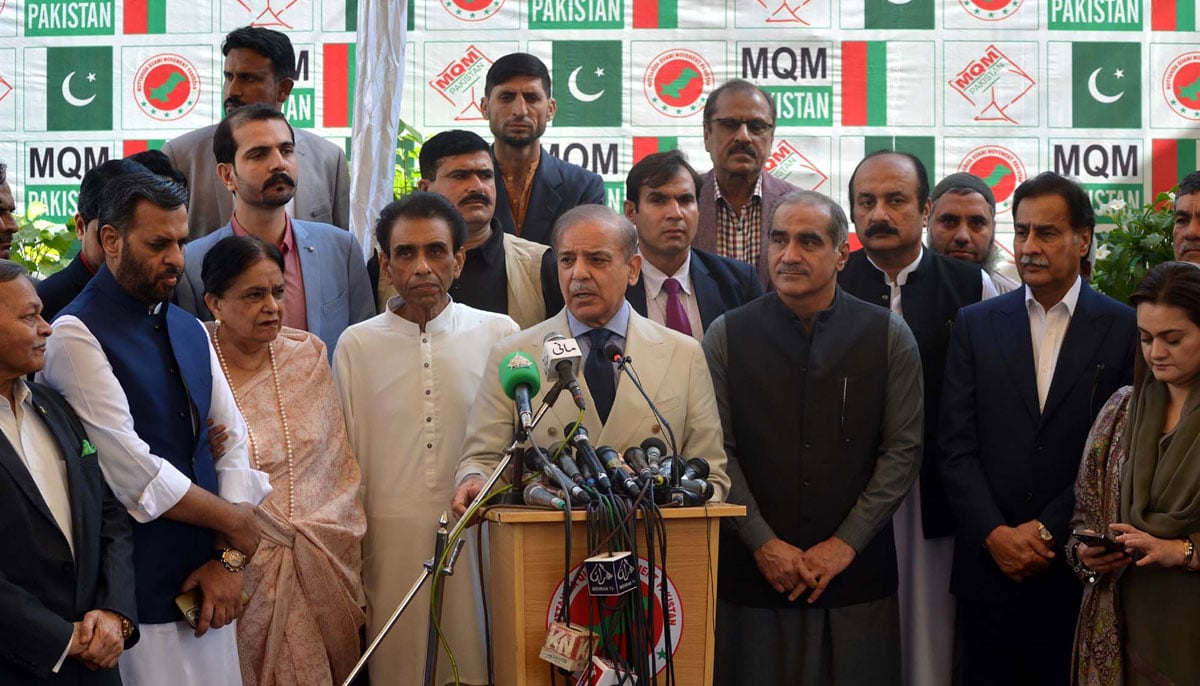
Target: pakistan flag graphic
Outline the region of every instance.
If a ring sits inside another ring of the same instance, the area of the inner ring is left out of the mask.
[[[554,41],[552,48],[552,66],[553,94],[558,107],[553,123],[557,126],[585,126],[620,127],[622,118],[624,88],[620,41]]]
[[[112,51],[110,47],[80,47],[67,48],[57,47],[27,49],[26,54],[26,71],[31,74],[44,73],[47,77],[34,83],[26,104],[26,127],[31,130],[66,131],[110,131],[113,127]]]

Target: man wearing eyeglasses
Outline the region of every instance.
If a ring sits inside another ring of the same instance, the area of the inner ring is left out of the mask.
[[[764,254],[766,222],[777,199],[799,187],[761,172],[773,146],[776,111],[774,100],[759,87],[743,79],[734,79],[720,86],[709,95],[704,108],[704,142],[714,168],[703,176],[699,207],[699,225],[693,247],[744,261],[756,265],[760,279],[765,286],[769,282]]]

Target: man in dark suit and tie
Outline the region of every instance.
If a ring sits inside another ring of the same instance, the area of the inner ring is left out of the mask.
[[[527,53],[512,53],[499,58],[491,65],[485,78],[485,92],[480,104],[495,138],[492,150],[494,160],[497,195],[494,215],[505,231],[535,242],[549,244],[552,226],[560,216],[579,204],[604,204],[604,184],[598,174],[551,156],[539,143],[556,110],[548,69],[540,59]]]
[[[24,381],[24,376],[42,369],[49,326],[40,316],[41,303],[24,267],[0,259],[0,432],[0,530],[5,531],[5,553],[0,560],[0,684],[122,684],[115,666],[123,650],[137,641],[130,518],[104,482],[92,447],[76,415],[59,394],[45,386]]]
[[[700,340],[711,322],[727,310],[740,306],[762,295],[763,290],[753,266],[748,263],[692,248],[698,225],[698,193],[700,178],[679,150],[649,154],[632,167],[627,177],[624,214],[637,228],[643,264],[638,281],[627,289],[626,298],[636,311],[652,320]]]
[[[1014,253],[1025,287],[960,310],[954,323],[944,379],[940,430],[941,466],[947,494],[958,521],[951,588],[959,603],[959,622],[963,637],[962,684],[1066,684],[1081,589],[1062,552],[1074,503],[1074,483],[1087,434],[1097,412],[1116,389],[1131,382],[1136,329],[1134,310],[1092,290],[1079,276],[1093,238],[1094,214],[1088,195],[1078,184],[1048,171],[1021,184],[1013,194]]]

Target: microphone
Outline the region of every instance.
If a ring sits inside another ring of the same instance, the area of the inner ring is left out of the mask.
[[[604,354],[616,363],[619,372],[624,372],[645,400],[658,422],[666,432],[670,442],[672,452],[678,453],[678,448],[672,428],[650,397],[641,383],[632,365],[632,358],[623,354],[622,348],[615,343],[611,342],[605,346]]]
[[[556,496],[543,485],[535,481],[527,485],[523,494],[526,505],[545,507],[561,510],[565,509],[566,505],[565,501],[561,498]]]
[[[564,492],[569,494],[573,502],[588,503],[591,499],[587,492],[574,482],[558,467],[551,462],[543,450],[535,444],[531,443],[530,447],[526,452],[526,464],[530,470],[539,469],[548,480],[557,484]]]
[[[609,342],[604,349],[605,356],[614,363],[620,365],[624,365],[625,357],[622,350],[619,345],[614,342]]]
[[[670,456],[660,462],[659,473],[665,480],[668,485],[673,486],[678,486],[682,473],[685,469],[685,465],[682,459],[676,456]]]
[[[586,410],[586,403],[577,376],[582,358],[581,351],[575,338],[567,338],[556,332],[551,332],[544,337],[543,350],[543,365],[547,380],[557,381],[559,385],[569,391],[578,409]]]
[[[581,486],[587,483],[575,461],[571,455],[570,446],[558,441],[550,446],[547,454],[551,456],[558,454],[557,464],[568,477],[575,483]]]
[[[518,431],[522,439],[528,436],[533,426],[533,413],[530,400],[540,389],[541,379],[536,367],[536,363],[530,355],[519,350],[505,356],[500,363],[499,372],[500,384],[506,396],[515,401],[518,415]]]
[[[671,488],[669,500],[665,504],[674,507],[681,507],[698,506],[702,505],[707,501],[708,497],[702,495],[682,488]]]
[[[682,478],[689,479],[707,479],[710,474],[710,467],[708,462],[703,458],[695,457],[690,459],[686,463],[686,468],[682,474]]]
[[[647,460],[653,470],[659,471],[662,458],[669,453],[666,444],[660,439],[652,437],[644,440],[641,445],[642,450],[645,451]]]
[[[624,460],[628,464],[638,473],[639,478],[653,482],[657,484],[660,477],[656,477],[650,467],[646,460],[646,453],[642,448],[635,446],[626,449],[624,455]]]
[[[678,483],[679,487],[698,493],[707,500],[714,494],[714,488],[707,480],[710,473],[709,463],[705,459],[697,457],[687,461]]]
[[[582,458],[580,462],[586,463],[588,467],[595,475],[596,480],[602,489],[611,491],[611,482],[602,464],[590,442],[586,428],[582,425],[577,425],[572,441],[575,445],[578,457]],[[568,425],[564,430],[564,435],[569,435],[572,425]]]
[[[599,458],[603,463],[609,476],[623,486],[627,493],[634,496],[639,495],[641,489],[631,473],[624,464],[619,453],[610,446],[602,446],[596,451]]]

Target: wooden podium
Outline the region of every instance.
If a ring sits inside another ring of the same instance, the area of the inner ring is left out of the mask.
[[[496,683],[503,686],[536,686],[550,683],[550,664],[537,657],[546,636],[547,619],[560,604],[564,559],[563,512],[519,507],[500,507],[487,510],[490,544],[493,649]],[[662,509],[667,532],[666,580],[673,604],[677,597],[679,608],[669,608],[673,628],[674,664],[677,683],[692,686],[708,686],[712,684],[719,524],[719,517],[745,516],[745,507],[716,503],[701,507]],[[587,552],[584,511],[573,511],[571,568],[581,565]],[[639,549],[645,546],[639,526]],[[666,648],[664,635],[659,648]]]

